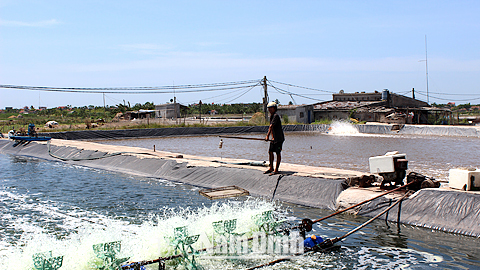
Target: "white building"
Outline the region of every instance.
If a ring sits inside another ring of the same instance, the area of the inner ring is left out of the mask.
[[[277,111],[277,113],[284,123],[288,116],[288,122],[291,123],[298,123],[309,124],[314,121],[313,106],[314,105],[285,105],[281,106],[278,106]]]
[[[175,118],[179,118],[181,117],[180,108],[180,104],[178,103],[169,103],[165,104],[155,105],[156,117],[157,118],[170,119]]]

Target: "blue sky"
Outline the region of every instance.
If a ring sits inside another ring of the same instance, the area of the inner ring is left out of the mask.
[[[322,100],[331,100],[331,92],[380,91],[385,88],[396,93],[406,93],[415,87],[419,99],[426,100],[425,61],[425,38],[427,34],[430,102],[480,103],[480,1],[238,1],[91,1],[87,0],[47,1],[0,0],[0,84],[38,86],[71,87],[128,87],[196,84],[260,79],[266,76],[270,80],[329,91],[325,93],[283,86],[285,90]],[[61,93],[0,89],[0,107],[83,105],[103,105],[103,94]],[[106,105],[114,105],[127,100],[132,104],[150,101],[159,104],[170,100],[174,94],[127,95],[123,94],[106,94]],[[221,103],[235,98],[238,93],[215,98],[210,98],[223,93],[203,93],[176,94],[180,103],[191,103],[203,99],[207,102]],[[261,102],[262,90],[258,87],[232,102]],[[269,88],[270,100],[278,99],[285,104],[292,99]],[[296,96],[296,103],[312,103],[317,101]]]

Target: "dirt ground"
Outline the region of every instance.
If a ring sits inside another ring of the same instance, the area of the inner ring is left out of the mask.
[[[189,126],[201,124],[204,125],[234,125],[239,122],[243,121],[248,122],[250,117],[243,118],[239,117],[202,117],[202,119],[191,117],[189,118],[167,119],[156,118],[146,119],[122,120],[103,123],[102,122],[96,123],[90,123],[91,127],[88,129],[117,129],[134,128],[137,126],[144,128],[151,125],[152,128],[160,126],[169,126],[184,125]],[[83,130],[87,129],[87,125],[83,123],[81,124],[61,124],[51,128],[47,127],[37,127],[39,132],[48,132],[72,130]]]

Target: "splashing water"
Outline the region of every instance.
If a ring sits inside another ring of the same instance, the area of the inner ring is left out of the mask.
[[[51,257],[64,256],[63,265],[60,269],[75,270],[97,269],[92,265],[97,258],[92,245],[120,241],[122,247],[115,258],[130,257],[131,261],[155,259],[161,256],[176,254],[171,240],[175,235],[175,228],[186,226],[189,235],[199,234],[203,237],[210,237],[215,229],[213,222],[237,219],[235,234],[259,229],[254,217],[272,209],[277,218],[290,220],[286,227],[298,224],[302,218],[319,218],[332,212],[295,206],[278,205],[259,199],[239,199],[213,202],[198,195],[198,188],[158,179],[139,178],[53,162],[40,161],[33,159],[4,156],[0,155],[0,233],[0,260],[4,269],[32,269],[34,254],[52,251]],[[266,269],[402,269],[461,268],[466,269],[480,266],[478,246],[478,239],[407,226],[386,226],[383,221],[378,221],[349,238],[330,253],[310,253],[300,256],[294,256],[290,262],[284,262]],[[252,254],[238,260],[202,254],[194,259],[205,269],[243,269],[284,257],[276,255],[263,259]],[[331,218],[328,222],[315,224],[311,233],[326,238],[339,237],[367,219],[346,215]],[[314,135],[315,139],[326,138],[332,141],[349,141],[358,142],[358,137],[346,139]],[[158,265],[152,265],[146,269],[158,269]],[[167,263],[167,269],[173,269],[174,265]],[[209,242],[202,239],[197,242]]]
[[[125,221],[80,210],[74,215],[68,214],[62,225],[72,233],[64,237],[57,237],[44,228],[30,225],[22,228],[23,234],[19,241],[14,244],[0,240],[0,260],[6,269],[32,269],[33,265],[32,256],[37,253],[52,251],[53,256],[64,256],[62,269],[95,269],[93,265],[97,259],[92,246],[101,243],[121,241],[121,250],[117,258],[130,257],[130,261],[140,261],[148,259],[155,259],[161,256],[176,255],[174,248],[169,240],[174,238],[174,228],[186,226],[190,235],[199,234],[203,237],[210,236],[213,232],[212,222],[231,219],[237,219],[237,231],[253,231],[257,228],[254,217],[266,211],[274,210],[276,215],[285,215],[274,208],[273,203],[258,199],[249,199],[245,201],[229,201],[221,203],[215,203],[209,207],[198,208],[194,210],[189,208],[163,208],[160,214],[150,216],[148,221],[138,224],[132,224]],[[53,207],[41,209],[49,212],[50,216],[62,216],[61,210]],[[2,192],[11,197],[15,195],[8,192]],[[36,208],[42,208],[40,201]],[[198,244],[193,248],[201,248]]]
[[[327,134],[332,135],[341,135],[346,136],[359,135],[360,133],[356,127],[352,124],[344,121],[336,121],[332,123],[328,129]]]

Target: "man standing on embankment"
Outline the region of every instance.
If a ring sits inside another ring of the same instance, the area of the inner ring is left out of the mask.
[[[268,110],[270,114],[270,124],[267,135],[266,134],[265,140],[268,141],[271,134],[272,136],[272,141],[270,142],[269,153],[269,169],[264,173],[270,175],[279,174],[279,168],[281,161],[281,155],[282,147],[284,140],[284,134],[282,129],[281,120],[279,116],[276,112],[277,112],[277,104],[274,102],[269,102],[267,106]],[[273,166],[274,160],[274,153],[276,153],[277,157],[276,165],[275,170]]]

